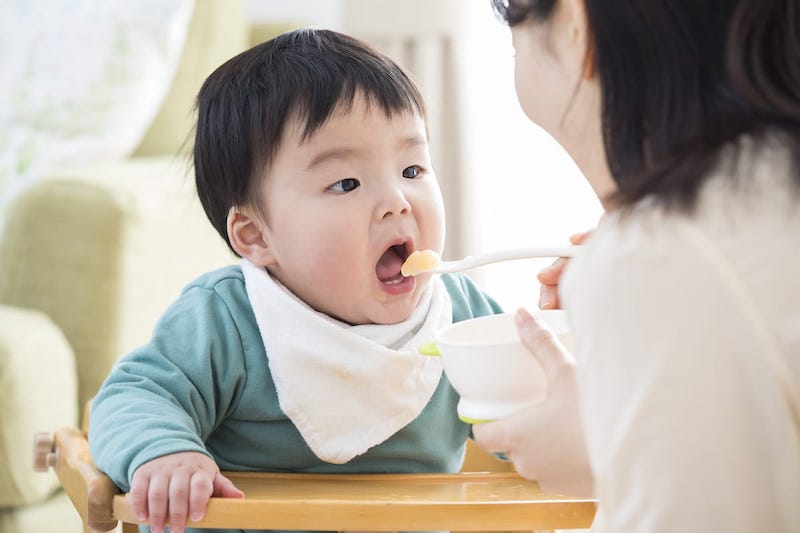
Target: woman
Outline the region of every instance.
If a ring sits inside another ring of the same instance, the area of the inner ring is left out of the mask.
[[[478,443],[486,449],[508,454],[522,474],[539,480],[543,487],[573,493],[592,491],[600,502],[594,526],[597,531],[632,532],[797,531],[800,526],[800,305],[800,242],[800,3],[796,0],[493,0],[496,12],[510,24],[514,48],[517,97],[529,118],[549,131],[571,154],[603,203],[607,214],[560,277],[561,262],[542,274],[544,302],[558,305],[552,291],[559,284],[559,300],[569,315],[576,341],[575,363],[527,313],[519,312],[520,335],[548,372],[550,391],[546,402],[507,419],[473,428]]]

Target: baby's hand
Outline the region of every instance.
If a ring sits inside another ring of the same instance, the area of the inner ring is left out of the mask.
[[[163,533],[168,518],[171,533],[183,533],[188,518],[194,521],[201,519],[205,513],[207,502],[211,496],[238,498],[244,497],[244,493],[234,486],[232,482],[223,476],[215,462],[206,455],[196,452],[181,452],[160,457],[143,464],[134,473],[129,494],[133,510],[139,520],[149,520],[152,533]]]

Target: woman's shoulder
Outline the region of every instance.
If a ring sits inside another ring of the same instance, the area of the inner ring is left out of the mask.
[[[612,328],[618,331],[625,324],[635,324],[642,335],[660,337],[668,329],[675,334],[682,328],[703,335],[727,335],[746,336],[762,329],[788,351],[799,348],[784,325],[800,318],[796,302],[800,300],[800,286],[796,282],[796,272],[800,271],[800,247],[791,245],[800,231],[800,193],[792,181],[785,152],[760,145],[737,159],[726,161],[706,183],[692,211],[672,210],[643,201],[629,211],[609,213],[566,270],[561,289],[561,299],[577,328]]]
[[[723,262],[744,277],[750,277],[754,257],[763,258],[777,253],[791,262],[800,261],[800,251],[788,253],[788,240],[800,233],[800,189],[794,177],[793,155],[786,145],[768,137],[760,140],[744,137],[724,151],[716,168],[702,187],[696,203],[691,209],[670,208],[645,199],[629,209],[608,213],[584,247],[586,260],[577,259],[576,264],[586,263],[587,269],[595,271],[605,268],[605,274],[620,273],[636,268],[651,270],[654,275],[668,268],[681,270],[681,266],[691,269],[699,266],[691,258],[715,256],[714,262]]]
[[[640,305],[635,301],[665,285],[680,284],[681,279],[692,274],[694,253],[693,246],[684,237],[678,227],[678,219],[667,213],[653,210],[623,213],[611,213],[606,215],[592,235],[586,240],[566,268],[560,288],[560,299],[568,310],[585,309],[589,304],[593,309],[635,305]]]

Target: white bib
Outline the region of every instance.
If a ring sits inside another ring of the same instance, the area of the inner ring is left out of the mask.
[[[417,351],[418,345],[433,340],[435,331],[452,322],[452,307],[444,283],[436,276],[422,295],[419,304],[406,321],[391,325],[349,325],[312,309],[261,268],[243,258],[241,265],[248,295],[267,354],[281,409],[294,424],[317,457],[329,463],[342,464],[383,442],[415,419],[425,407],[437,388],[442,374],[441,358],[420,355]]]

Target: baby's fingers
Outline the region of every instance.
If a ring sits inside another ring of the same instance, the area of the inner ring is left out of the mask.
[[[173,473],[169,486],[169,521],[171,533],[183,533],[185,526],[189,508],[190,486],[190,481],[189,474],[185,471],[180,470]]]
[[[192,521],[198,521],[202,519],[205,514],[208,502],[212,496],[230,498],[242,498],[245,494],[236,487],[231,481],[219,473],[211,473],[204,470],[201,470],[194,473],[191,479],[190,486],[189,511],[189,516]]]
[[[156,475],[150,479],[147,498],[147,510],[149,518],[151,533],[163,533],[167,519],[169,487],[169,477],[161,476]]]
[[[128,495],[134,513],[139,521],[144,521],[148,519],[148,495],[150,479],[149,476],[143,474],[138,470],[133,477]]]
[[[198,470],[192,475],[190,483],[189,516],[192,521],[198,521],[202,519],[205,513],[208,501],[213,493],[213,483],[212,476],[214,475],[202,470]]]
[[[229,498],[244,498],[244,493],[239,489],[227,478],[220,473],[218,473],[214,480],[214,486],[213,495],[215,496]]]

